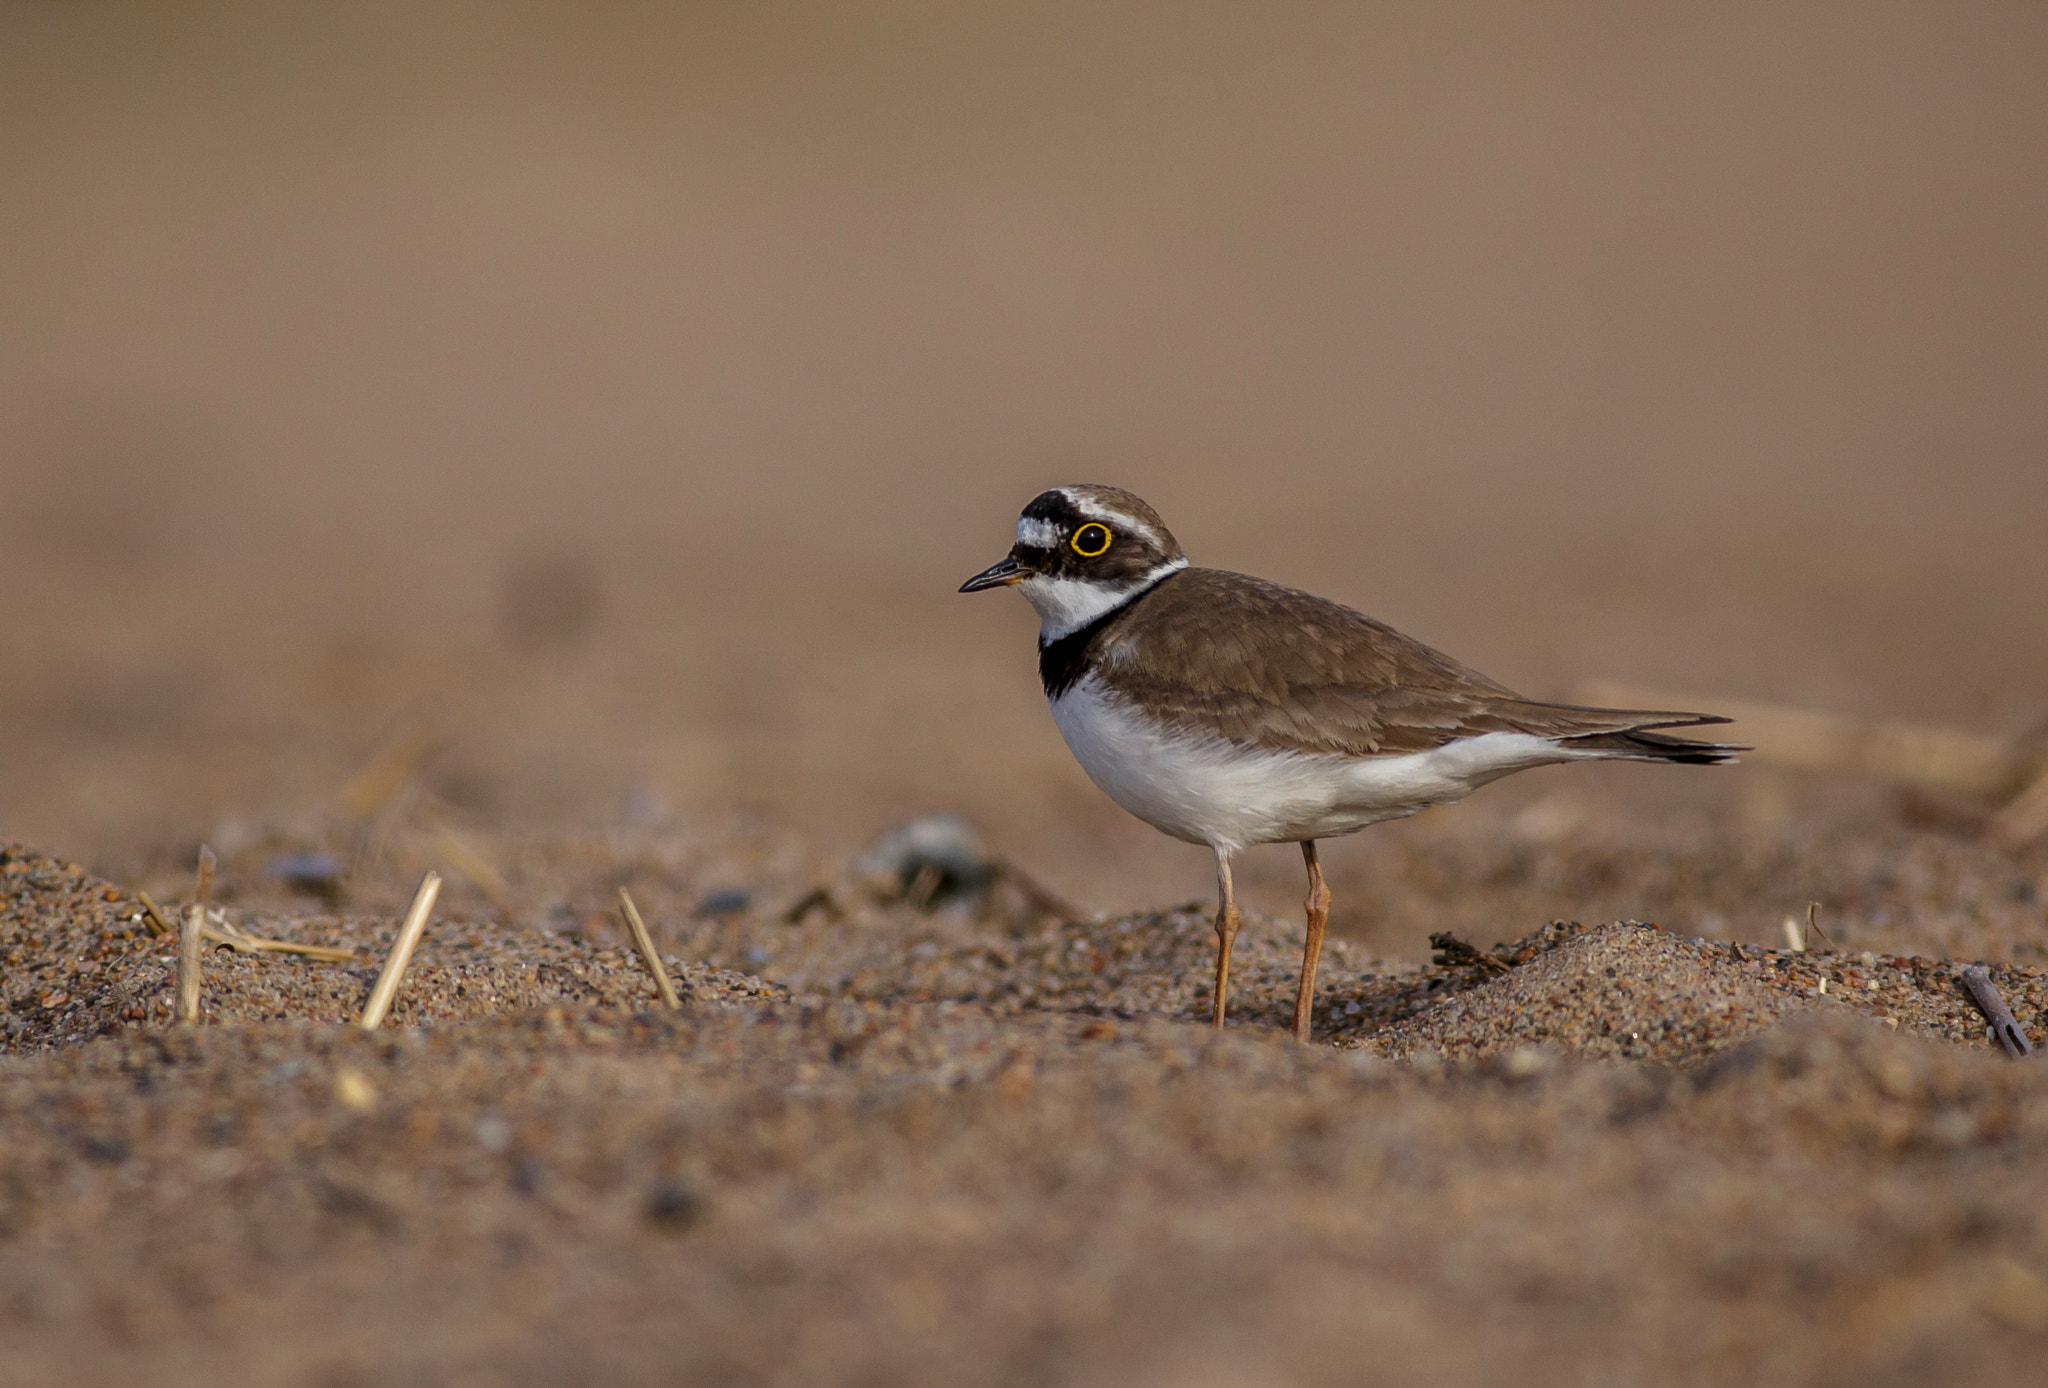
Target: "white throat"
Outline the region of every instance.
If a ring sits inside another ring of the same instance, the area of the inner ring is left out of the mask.
[[[1076,631],[1123,605],[1170,574],[1188,566],[1185,558],[1167,561],[1142,574],[1118,583],[1037,575],[1015,584],[1018,591],[1028,600],[1041,617],[1040,643],[1048,644]]]

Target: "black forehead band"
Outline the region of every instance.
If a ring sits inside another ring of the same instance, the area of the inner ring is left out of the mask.
[[[1022,514],[1025,518],[1052,522],[1064,528],[1083,519],[1082,513],[1069,498],[1059,492],[1047,492],[1033,499],[1024,509]]]

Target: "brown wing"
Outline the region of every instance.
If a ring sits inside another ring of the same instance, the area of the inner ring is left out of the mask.
[[[1101,627],[1091,642],[1095,671],[1113,691],[1142,703],[1171,725],[1233,743],[1348,756],[1394,755],[1433,749],[1455,739],[1491,732],[1523,732],[1552,737],[1578,738],[1723,720],[1694,714],[1587,709],[1533,702],[1380,622],[1339,604],[1248,576],[1190,568],[1163,581]]]

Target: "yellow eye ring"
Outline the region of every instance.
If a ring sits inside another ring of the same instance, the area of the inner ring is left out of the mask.
[[[1113,541],[1112,531],[1100,523],[1088,523],[1076,530],[1070,540],[1070,547],[1079,555],[1086,558],[1098,557],[1107,552]]]

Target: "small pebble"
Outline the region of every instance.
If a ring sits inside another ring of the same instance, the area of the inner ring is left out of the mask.
[[[750,893],[743,889],[732,888],[712,891],[701,898],[693,909],[692,914],[695,919],[711,919],[740,914],[747,910],[751,902]]]

